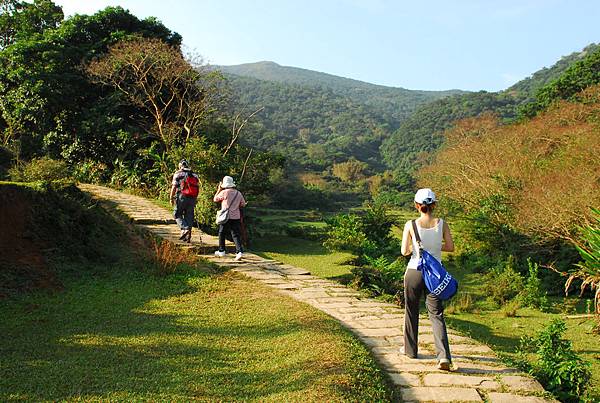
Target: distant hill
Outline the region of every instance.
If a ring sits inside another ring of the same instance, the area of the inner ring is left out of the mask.
[[[417,91],[377,85],[300,68],[281,66],[272,62],[259,62],[234,66],[213,66],[224,73],[239,102],[237,108],[252,111],[262,107],[266,109],[254,118],[254,125],[244,136],[245,141],[262,149],[268,148],[280,152],[293,162],[309,169],[323,169],[335,162],[345,161],[351,157],[368,163],[374,171],[385,169],[379,154],[380,144],[420,105],[455,94],[464,93],[458,90],[442,91]]]
[[[226,74],[285,84],[293,84],[305,87],[317,87],[329,90],[337,94],[351,99],[356,102],[380,109],[395,119],[401,120],[410,114],[418,105],[449,96],[466,92],[459,90],[433,91],[410,90],[402,88],[377,85],[361,81],[296,67],[284,66],[268,61],[243,64],[231,66],[214,66]]]
[[[518,97],[524,97],[528,99],[534,98],[536,92],[543,87],[559,77],[565,70],[575,62],[581,60],[590,54],[600,50],[600,44],[596,44],[592,43],[584,48],[582,51],[574,52],[567,56],[562,57],[562,58],[549,68],[544,67],[530,76],[522,80],[505,90],[507,92]]]
[[[382,86],[300,68],[282,66],[272,62],[262,62],[228,66],[214,66],[224,73],[239,102],[236,109],[250,111],[265,107],[244,135],[244,141],[259,148],[279,151],[301,169],[325,170],[335,162],[345,161],[352,157],[368,163],[373,173],[389,168],[410,173],[443,143],[442,132],[459,119],[476,116],[486,112],[495,113],[507,121],[514,119],[522,106],[532,103],[540,90],[549,86],[573,65],[600,50],[600,44],[591,44],[582,50],[563,57],[553,65],[535,72],[529,77],[500,92],[422,91]]]
[[[382,142],[381,153],[388,167],[410,173],[428,160],[426,153],[430,153],[438,149],[443,142],[442,132],[451,127],[456,120],[470,117],[474,117],[486,112],[495,114],[505,121],[512,121],[525,106],[532,105],[537,96],[566,74],[574,75],[578,72],[569,72],[571,66],[577,65],[593,56],[600,51],[600,44],[590,44],[580,52],[575,52],[562,58],[549,68],[543,68],[505,90],[498,92],[482,92],[452,96],[420,106],[410,117],[404,120],[396,131]]]

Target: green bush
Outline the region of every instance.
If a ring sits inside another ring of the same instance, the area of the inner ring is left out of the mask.
[[[386,257],[382,256],[377,259],[366,257],[367,263],[362,266],[353,268],[351,271],[354,277],[352,283],[356,287],[367,291],[372,295],[376,296],[387,295],[391,296],[394,301],[400,305],[404,305],[404,296],[403,279],[406,268],[406,264],[404,260],[397,260],[390,263]]]
[[[577,265],[579,269],[571,272],[567,284],[576,279],[582,280],[585,284],[584,288],[588,286],[591,290],[595,290],[594,299],[595,297],[595,313],[600,316],[600,209],[592,209],[592,224],[582,228],[582,241],[576,245],[577,249],[580,254],[583,261]],[[600,318],[598,326],[600,327]]]
[[[505,264],[492,268],[484,277],[484,290],[488,295],[496,304],[501,305],[515,297],[520,293],[523,288],[523,277],[514,269],[514,258],[510,258]]]
[[[105,183],[111,179],[111,175],[109,167],[103,163],[90,160],[86,160],[76,165],[73,169],[73,177],[80,182],[98,184]]]
[[[52,159],[48,157],[42,157],[33,159],[21,167],[14,167],[9,170],[9,173],[12,180],[23,182],[46,181],[57,181],[67,179],[71,176],[70,174],[68,165],[63,161]]]
[[[523,289],[519,294],[519,300],[522,306],[534,308],[543,311],[547,311],[549,307],[549,304],[546,293],[543,289],[541,280],[538,275],[539,271],[539,267],[537,263],[532,262],[531,259],[527,259],[529,275],[526,280]]]
[[[373,202],[376,204],[388,206],[408,208],[412,208],[414,201],[414,192],[403,192],[392,189],[383,189],[373,197]]]
[[[353,283],[356,287],[367,290],[374,295],[390,295],[400,304],[403,300],[403,278],[405,267],[404,261],[395,260],[400,249],[399,241],[391,235],[391,228],[395,220],[389,215],[383,206],[369,205],[363,215],[351,214],[340,214],[326,220],[327,224],[324,246],[330,250],[347,251],[358,256],[354,263],[358,266],[351,270],[354,277]]]
[[[323,244],[328,250],[335,251],[347,251],[357,255],[361,255],[375,249],[375,243],[367,238],[365,231],[364,224],[360,216],[353,214],[339,214],[330,218],[326,219],[327,225],[326,238]]]
[[[217,232],[218,226],[215,221],[215,217],[219,207],[213,200],[214,194],[217,188],[213,188],[209,183],[201,182],[195,210],[195,220],[201,230],[210,234],[216,234]]]
[[[562,337],[567,328],[565,322],[559,319],[555,319],[544,329],[532,338],[522,338],[516,363],[520,368],[526,370],[538,379],[542,385],[562,402],[578,402],[583,396],[591,378],[590,364],[582,359],[574,352],[571,342]],[[536,361],[530,362],[527,358],[527,352],[535,352]]]

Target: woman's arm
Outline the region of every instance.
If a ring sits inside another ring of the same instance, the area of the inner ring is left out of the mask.
[[[448,225],[444,219],[443,226],[443,242],[441,250],[447,252],[453,252],[454,250],[454,245],[452,237],[449,226]]]
[[[406,256],[412,254],[412,239],[411,228],[412,224],[409,220],[405,225],[403,232],[401,250],[402,255]]]
[[[222,189],[221,187],[221,183],[219,183],[217,190],[213,198],[214,203],[215,202],[219,202],[223,200],[223,197],[221,196],[220,195]]]

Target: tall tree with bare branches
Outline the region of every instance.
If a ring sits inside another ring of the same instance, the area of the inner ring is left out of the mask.
[[[173,47],[158,39],[138,38],[131,40],[121,41],[110,48],[107,54],[89,63],[86,68],[88,74],[94,81],[108,85],[118,89],[128,103],[132,104],[144,111],[139,122],[148,135],[160,143],[162,150],[166,155],[170,154],[174,147],[185,144],[191,137],[197,135],[201,125],[210,115],[216,111],[222,99],[223,92],[219,90],[220,74],[199,63],[192,63],[184,57],[179,48]],[[168,172],[168,165],[162,168]]]

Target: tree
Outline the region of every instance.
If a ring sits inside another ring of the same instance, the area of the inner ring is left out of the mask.
[[[138,112],[117,102],[114,89],[104,88],[92,83],[81,68],[82,64],[105,52],[110,45],[121,39],[137,35],[159,38],[174,46],[181,44],[181,36],[170,31],[158,21],[152,18],[141,20],[119,7],[110,7],[91,15],[76,15],[61,23],[59,27],[19,38],[0,52],[0,126],[3,143],[19,142],[23,159],[48,154],[55,158],[63,158],[72,163],[88,159],[111,163],[117,159],[130,159],[136,152],[131,140],[139,130],[134,127],[129,117]]]
[[[95,82],[114,87],[121,93],[128,102],[144,111],[138,122],[152,138],[158,140],[164,153],[170,154],[175,146],[185,144],[191,136],[196,135],[201,124],[215,111],[221,100],[221,94],[218,90],[220,74],[201,65],[194,66],[184,58],[179,49],[170,45],[159,39],[136,38],[132,40],[121,41],[109,48],[107,54],[94,60],[87,66],[86,71]],[[163,172],[167,175],[170,170],[165,164]],[[146,123],[146,116],[151,116],[151,121]]]
[[[0,0],[0,49],[4,49],[18,40],[30,37],[34,34],[41,34],[46,30],[52,28],[57,28],[64,18],[64,15],[61,7],[56,5],[50,0],[35,0],[31,3],[15,0]]]
[[[350,182],[360,180],[365,178],[365,169],[367,168],[367,164],[364,163],[355,159],[351,159],[347,161],[342,163],[333,164],[333,174],[341,180],[346,182]]]
[[[435,161],[419,172],[419,185],[433,188],[446,198],[455,201],[465,213],[484,215],[491,224],[497,228],[505,227],[542,241],[567,240],[576,243],[580,236],[579,226],[591,223],[590,208],[600,205],[600,159],[600,140],[595,116],[600,106],[600,86],[593,86],[578,95],[581,102],[561,101],[532,120],[510,125],[500,125],[495,117],[490,115],[463,120],[446,133],[446,144],[436,156]]]

